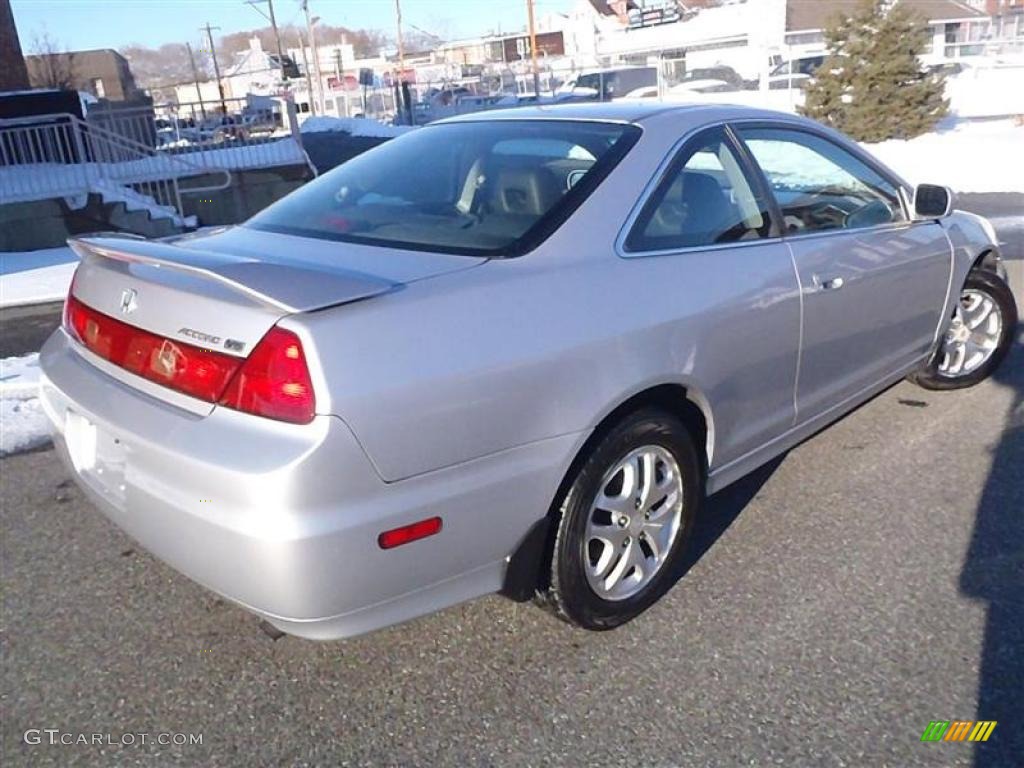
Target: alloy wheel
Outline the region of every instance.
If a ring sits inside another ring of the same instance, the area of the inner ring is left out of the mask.
[[[938,375],[953,378],[969,375],[985,363],[997,349],[1002,331],[1002,316],[998,305],[994,299],[982,291],[970,287],[963,291],[939,353]]]
[[[615,463],[605,474],[589,512],[583,546],[587,581],[597,595],[606,600],[624,600],[638,593],[648,585],[666,561],[680,531],[684,499],[681,470],[677,461],[667,449],[657,445],[646,445],[632,451]]]

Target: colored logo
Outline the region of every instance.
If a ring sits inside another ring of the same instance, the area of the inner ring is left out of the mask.
[[[931,721],[925,729],[921,737],[921,742],[954,741],[960,741],[983,742],[988,740],[997,724],[997,721]]]

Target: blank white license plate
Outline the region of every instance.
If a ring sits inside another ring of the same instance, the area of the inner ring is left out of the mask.
[[[123,509],[125,497],[125,472],[127,451],[122,441],[112,436],[81,414],[67,410],[65,424],[65,439],[70,457],[76,472],[86,480],[92,488],[108,499],[117,507]]]

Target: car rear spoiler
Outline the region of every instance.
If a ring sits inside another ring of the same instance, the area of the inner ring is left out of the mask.
[[[320,270],[307,267],[258,260],[253,258],[191,249],[172,244],[116,235],[106,235],[101,237],[71,238],[67,243],[83,262],[108,260],[118,262],[147,264],[193,274],[222,283],[274,309],[289,313],[301,312],[351,302],[385,293],[396,288],[398,284],[373,276],[346,270]]]

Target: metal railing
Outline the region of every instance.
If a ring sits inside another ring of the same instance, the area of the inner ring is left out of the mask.
[[[293,118],[295,107],[293,103],[264,99],[267,105],[260,108],[245,98],[220,101],[123,107],[117,106],[91,109],[87,117],[88,123],[164,154],[185,157],[191,162],[203,167],[256,168],[282,164],[282,159],[290,157],[301,163],[301,135]]]
[[[201,193],[226,188],[231,182],[230,170],[198,164],[183,156],[165,153],[67,113],[0,120],[0,204],[66,197],[73,208],[84,206],[90,193],[99,194],[108,202],[122,202],[128,210],[147,210],[152,216],[170,218],[180,225],[186,224],[181,201],[182,193]],[[217,183],[183,188],[182,179],[209,174],[221,177]]]

